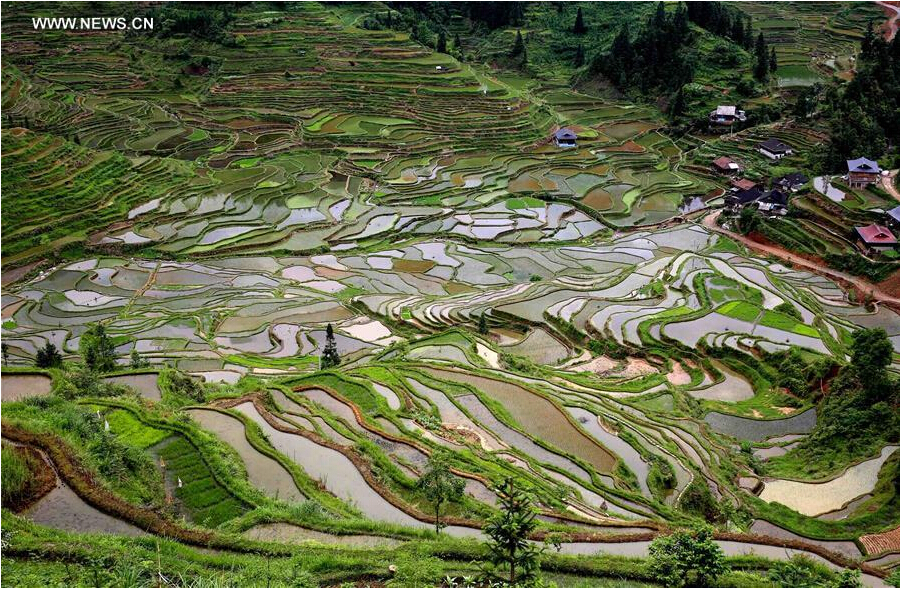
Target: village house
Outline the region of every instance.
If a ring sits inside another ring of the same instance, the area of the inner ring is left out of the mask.
[[[741,166],[726,156],[722,156],[712,161],[713,170],[720,174],[729,175],[740,173],[742,170]]]
[[[733,210],[737,210],[742,208],[751,203],[755,202],[763,196],[763,192],[759,187],[754,185],[751,189],[740,189],[731,191],[725,198],[724,204]]]
[[[576,147],[577,134],[571,129],[566,127],[560,129],[554,133],[554,141],[557,147],[566,148]]]
[[[719,105],[715,110],[710,112],[709,119],[710,124],[721,125],[731,125],[738,121],[746,121],[745,111],[741,110],[737,110],[735,106],[731,105]]]
[[[732,179],[731,182],[732,187],[731,191],[736,192],[742,190],[749,190],[757,186],[757,183],[749,179],[745,178],[739,179]]]
[[[772,183],[773,187],[776,187],[782,190],[793,192],[797,192],[801,187],[809,182],[809,178],[800,172],[794,172],[775,179]]]
[[[897,240],[887,227],[876,224],[859,227],[855,227],[855,231],[858,237],[858,244],[864,251],[871,252],[882,252],[896,248],[897,244]]]
[[[790,146],[775,138],[770,138],[758,144],[758,151],[767,157],[774,160],[779,160],[788,155],[790,155],[794,152]]]
[[[889,210],[885,213],[887,217],[887,226],[896,230],[900,230],[900,205],[894,208]]]
[[[863,188],[869,185],[877,182],[881,171],[877,162],[863,157],[856,159],[847,161],[848,173],[848,181],[850,186],[856,188]]]
[[[788,195],[778,189],[774,189],[765,193],[758,201],[758,205],[759,211],[766,214],[783,216],[787,214],[788,210],[787,206],[788,202]]]

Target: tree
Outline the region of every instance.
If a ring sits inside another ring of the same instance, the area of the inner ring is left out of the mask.
[[[452,474],[444,458],[437,454],[433,454],[428,461],[427,469],[418,482],[419,487],[423,492],[426,498],[434,506],[435,520],[435,529],[438,534],[443,526],[440,521],[441,507],[444,503],[458,500],[462,497],[465,487],[463,480]]]
[[[479,316],[478,327],[478,332],[483,335],[486,335],[488,332],[485,315],[483,311]]]
[[[525,49],[524,40],[522,36],[520,29],[516,35],[514,45],[510,53],[510,57],[516,57],[525,54]]]
[[[776,53],[775,47],[772,47],[770,51],[768,66],[769,72],[776,72],[778,68],[777,54]]]
[[[463,51],[462,50],[462,44],[458,33],[457,32],[454,36],[453,45],[454,49],[459,52]]]
[[[103,325],[98,323],[91,326],[81,337],[79,343],[79,351],[85,365],[89,370],[99,372],[108,372],[114,370],[116,362],[115,346],[107,334]]]
[[[687,585],[697,587],[707,587],[728,570],[723,551],[713,539],[711,528],[703,527],[692,532],[686,531],[678,531],[670,535],[657,537],[651,544],[649,550],[649,571],[659,581],[670,587],[679,587]]]
[[[54,344],[48,341],[43,348],[38,349],[36,356],[35,365],[39,368],[59,368],[63,362],[63,358]]]
[[[338,366],[341,361],[337,348],[337,346],[332,324],[328,323],[326,330],[326,339],[325,346],[322,353],[321,360],[321,368],[326,369]]]
[[[892,361],[893,348],[887,334],[883,328],[859,329],[853,335],[853,341],[851,345],[851,362],[861,375],[871,376],[883,373]]]
[[[740,213],[738,221],[738,229],[742,234],[746,235],[756,230],[761,222],[761,218],[758,212],[758,210],[750,206],[745,206]]]
[[[4,365],[9,365],[9,345],[3,342],[0,346],[0,353],[2,353],[2,360]]]
[[[754,69],[754,77],[760,81],[764,81],[768,79],[769,62],[769,58],[767,50],[765,38],[761,31],[756,38],[755,50],[756,62]]]
[[[484,571],[489,580],[511,586],[525,586],[536,579],[539,568],[539,559],[541,550],[529,542],[528,537],[537,527],[536,512],[527,493],[516,485],[513,479],[509,478],[496,488],[501,510],[490,518],[482,530],[488,535],[489,565]]]
[[[447,43],[446,34],[443,28],[439,33],[437,42],[436,47],[436,51],[440,53],[447,53]]]
[[[587,32],[587,28],[584,22],[583,12],[581,7],[578,7],[575,22],[573,28],[573,33],[578,35],[582,35]]]
[[[677,90],[670,103],[669,110],[669,116],[673,119],[684,114],[686,106],[683,91],[683,86]]]
[[[579,44],[576,50],[575,57],[574,56],[573,66],[576,68],[582,67],[585,61],[584,48],[582,44]]]
[[[132,350],[130,356],[130,368],[135,369],[143,368],[149,366],[149,361],[141,357],[135,346]]]

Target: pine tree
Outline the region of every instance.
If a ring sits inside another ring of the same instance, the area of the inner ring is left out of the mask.
[[[436,47],[436,51],[439,53],[447,53],[447,45],[446,34],[444,30],[441,30],[439,33],[437,42]]]
[[[454,36],[453,45],[454,49],[459,52],[463,51],[462,50],[462,44],[458,33],[457,32]]]
[[[483,311],[479,316],[478,327],[478,332],[483,335],[486,335],[488,332],[485,315]]]
[[[435,529],[438,534],[443,526],[440,517],[441,506],[445,503],[459,500],[463,495],[465,488],[465,484],[462,479],[452,474],[445,460],[437,454],[433,454],[429,459],[426,470],[418,482],[419,487],[423,492],[427,500],[433,505],[435,512]]]
[[[732,23],[732,29],[730,35],[733,42],[742,47],[745,45],[745,39],[743,19],[739,16],[737,16]]]
[[[584,48],[582,44],[579,44],[576,51],[573,63],[574,67],[578,68],[583,66],[585,61]]]
[[[685,110],[685,102],[683,92],[683,87],[680,87],[673,97],[669,109],[670,118],[674,118],[683,115]]]
[[[0,346],[0,353],[2,353],[2,360],[4,365],[9,365],[9,345],[3,342]]]
[[[769,72],[773,73],[777,71],[778,67],[777,57],[775,47],[772,47],[770,51],[769,61],[768,66]]]
[[[744,34],[744,47],[747,51],[751,48],[754,40],[752,21],[749,15],[745,19]]]
[[[517,487],[513,479],[509,478],[495,490],[500,504],[500,511],[491,517],[483,528],[484,533],[488,536],[489,564],[482,570],[491,582],[498,582],[506,586],[528,586],[536,577],[539,570],[539,559],[541,550],[529,542],[528,538],[537,526],[536,513],[529,496],[522,489]]]
[[[764,81],[768,78],[769,60],[769,56],[767,50],[765,38],[762,32],[760,32],[757,37],[755,46],[756,64],[754,68],[754,77],[760,81]]]
[[[59,368],[62,364],[63,360],[61,355],[55,345],[51,342],[47,342],[44,347],[37,350],[35,365],[39,368]]]
[[[132,349],[130,357],[130,368],[135,369],[143,368],[149,365],[149,361],[141,357],[135,346],[135,348]]]
[[[581,7],[578,7],[575,22],[573,28],[573,33],[578,35],[582,35],[587,32],[587,28],[584,22],[583,12]]]
[[[107,334],[102,324],[94,324],[81,337],[79,344],[79,349],[85,365],[89,370],[99,372],[108,372],[114,370],[116,362],[115,346]]]
[[[525,50],[524,40],[522,36],[520,29],[516,35],[514,45],[510,53],[510,57],[516,57],[524,54]]]
[[[325,346],[322,353],[321,360],[321,368],[326,369],[338,366],[341,361],[337,348],[337,346],[332,324],[328,323],[326,330],[326,339]]]

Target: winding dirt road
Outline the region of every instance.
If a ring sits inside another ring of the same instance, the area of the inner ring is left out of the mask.
[[[722,211],[718,210],[704,217],[702,223],[704,227],[717,233],[725,235],[753,250],[774,256],[793,265],[798,266],[846,285],[851,285],[863,293],[871,295],[872,299],[900,311],[900,298],[894,293],[889,293],[884,291],[876,285],[862,278],[832,269],[811,261],[778,247],[759,243],[741,234],[727,230],[719,226],[716,222]]]
[[[888,175],[882,175],[880,179],[881,181],[881,187],[895,199],[900,201],[900,191],[895,184],[895,179],[900,170],[891,170]]]

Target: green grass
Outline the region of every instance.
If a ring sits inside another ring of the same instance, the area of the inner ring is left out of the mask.
[[[717,312],[726,316],[752,323],[759,316],[760,310],[756,305],[743,301],[730,301],[717,309]]]
[[[13,447],[4,445],[2,449],[2,469],[0,469],[0,475],[2,475],[2,499],[5,504],[22,498],[24,493],[28,488],[28,483],[31,476],[30,469],[27,461],[21,452],[16,451]]]
[[[160,455],[165,461],[170,479],[176,481],[180,478],[184,486],[175,489],[175,495],[190,514],[192,521],[207,527],[216,527],[243,514],[246,510],[242,503],[230,494],[216,481],[199,452],[185,439],[180,436],[164,446],[160,451]]]
[[[115,410],[105,415],[106,419],[110,426],[110,431],[116,435],[122,441],[132,446],[143,449],[150,448],[172,434],[167,431],[150,427],[140,422],[131,412],[123,410]]]
[[[791,316],[773,311],[765,310],[759,322],[761,325],[810,337],[819,337],[818,331],[814,328],[799,322]]]

